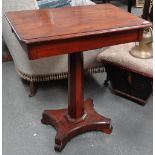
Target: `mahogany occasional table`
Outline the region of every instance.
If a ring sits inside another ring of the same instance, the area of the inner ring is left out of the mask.
[[[103,4],[101,5],[83,6],[52,9],[33,10],[23,11],[9,12],[5,15],[13,31],[21,44],[27,53],[29,58],[31,60],[68,53],[68,108],[57,110],[46,110],[43,112],[42,123],[45,124],[54,126],[56,128],[57,132],[55,139],[55,150],[61,151],[69,140],[78,134],[85,132],[94,130],[103,132],[109,134],[112,132],[111,120],[100,115],[94,110],[93,101],[91,98],[84,101],[84,81],[83,58],[83,51],[99,48],[116,44],[138,41],[142,40],[143,29],[151,25],[152,24],[110,4]]]

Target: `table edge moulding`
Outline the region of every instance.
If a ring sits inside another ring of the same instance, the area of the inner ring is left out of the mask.
[[[55,139],[55,150],[60,151],[64,148],[68,141],[75,136],[81,133],[89,131],[101,131],[108,134],[112,133],[111,119],[105,117],[99,114],[95,111],[92,99],[84,100],[84,81],[83,58],[83,51],[89,50],[112,45],[136,41],[140,41],[142,38],[144,28],[151,26],[151,23],[133,15],[110,4],[101,4],[103,5],[84,6],[61,8],[54,9],[34,10],[10,12],[6,13],[5,15],[12,29],[22,46],[28,54],[29,59],[33,60],[36,59],[63,54],[68,54],[68,108],[57,110],[45,110],[43,113],[41,122],[44,124],[55,126],[57,133]]]

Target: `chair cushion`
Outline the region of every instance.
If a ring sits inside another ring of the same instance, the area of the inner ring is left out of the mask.
[[[38,6],[36,0],[29,0],[23,1],[25,0],[20,0],[20,3],[19,0],[3,0],[2,2],[3,6],[2,7],[2,11],[3,15],[8,11],[16,11],[25,10],[38,9]]]
[[[90,0],[72,0],[70,4],[72,5],[70,6],[76,6],[89,5],[95,5],[95,3]]]
[[[146,76],[153,77],[153,59],[142,59],[136,58],[130,55],[129,52],[131,49],[135,44],[136,43],[127,43],[129,44],[125,44],[115,45],[110,47],[106,49],[97,56],[97,60],[100,62],[107,63],[105,62],[120,66],[129,70],[131,70],[135,72],[139,73]]]
[[[70,4],[71,0],[41,0],[37,2],[39,3],[38,4],[39,8],[55,8],[59,7],[70,6]]]

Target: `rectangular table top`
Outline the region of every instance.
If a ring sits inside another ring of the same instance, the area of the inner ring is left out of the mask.
[[[122,31],[127,30],[145,28],[143,27],[151,26],[151,23],[144,20],[131,14],[124,10],[114,6],[110,4],[101,4],[97,5],[81,6],[75,7],[57,8],[51,9],[29,10],[23,11],[19,11],[9,12],[5,14],[6,17],[19,40],[27,44],[39,42],[56,40],[60,39],[73,38],[77,37],[86,36],[108,33],[117,31]]]

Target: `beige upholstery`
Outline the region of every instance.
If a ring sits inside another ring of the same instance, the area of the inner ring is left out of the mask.
[[[102,52],[97,56],[97,60],[100,62],[106,62],[120,66],[129,70],[131,70],[138,73],[149,77],[153,77],[153,59],[142,59],[136,58],[130,55],[129,52],[131,49],[135,44],[136,43],[129,43],[127,44],[123,44],[112,46]]]
[[[89,0],[72,0],[71,2],[71,6],[75,6],[86,5],[94,5],[95,3]]]
[[[5,18],[3,17],[3,33],[2,31],[3,38],[13,58],[16,69],[18,73],[22,78],[32,82],[39,81],[45,81],[49,80],[66,78],[68,69],[67,64],[67,55],[63,55],[52,57],[46,58],[30,61],[27,56],[27,55],[23,50],[13,33],[12,34],[11,29]],[[3,0],[3,16],[4,14],[5,12],[12,11],[22,10],[39,9],[35,0]],[[91,72],[98,72],[103,70],[102,64],[96,61],[96,57],[99,52],[99,50],[95,50],[94,52],[84,52],[84,64],[85,68],[89,70]],[[87,0],[87,5],[90,2],[90,5],[94,3]]]

